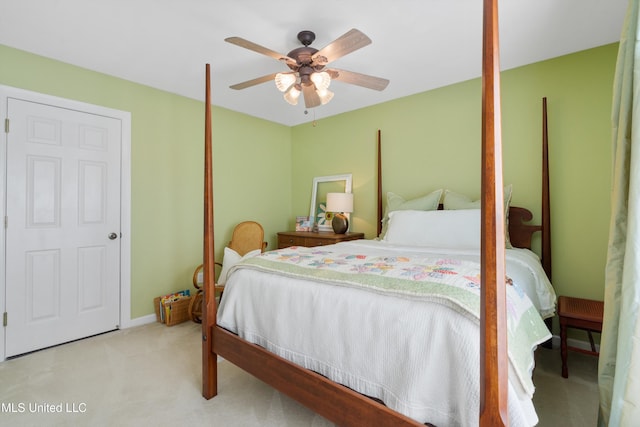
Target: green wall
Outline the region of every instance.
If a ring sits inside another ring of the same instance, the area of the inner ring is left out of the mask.
[[[382,130],[384,191],[393,191],[409,199],[437,188],[447,188],[479,198],[480,178],[481,87],[479,78],[340,115],[290,128],[219,108],[213,107],[216,253],[220,255],[236,222],[253,219],[263,224],[270,249],[275,247],[275,232],[293,228],[295,215],[308,215],[312,180],[316,176],[353,173],[355,211],[352,218],[353,229],[374,238],[376,226],[376,130]],[[602,298],[609,215],[609,194],[611,182],[610,112],[617,43],[503,72],[502,79],[504,166],[505,183],[513,184],[513,204],[530,208],[540,221],[541,97],[547,97],[549,112],[553,257],[553,282],[558,294]],[[56,61],[0,45],[0,84],[7,85],[132,112],[132,318],[152,313],[151,299],[157,295],[190,286],[191,274],[201,257],[202,209],[202,185],[203,103]],[[338,81],[333,102],[339,102]]]
[[[541,180],[542,98],[547,97],[548,107],[551,189],[553,284],[558,294],[602,299],[604,268],[607,246],[611,176],[610,119],[613,77],[618,45],[613,44],[502,72],[502,110],[504,183],[513,185],[513,204],[531,209],[536,223],[540,221]],[[318,121],[316,125],[304,124],[293,128],[293,216],[306,214],[309,209],[310,189],[313,176],[353,173],[354,197],[353,230],[365,232],[368,239],[376,236],[376,130],[381,129],[383,148],[383,192],[391,191],[410,199],[438,188],[447,188],[476,198],[480,197],[481,80],[475,79]],[[339,90],[336,83],[334,102],[339,102]]]
[[[132,112],[131,161],[131,318],[153,313],[152,301],[155,296],[191,287],[192,272],[202,260],[204,103],[0,45],[0,84]],[[214,163],[216,258],[221,258],[223,248],[229,240],[234,224],[244,220],[256,220],[262,224],[270,247],[275,247],[275,232],[286,228],[291,205],[290,183],[291,145],[290,128],[220,108],[214,107],[212,112]]]

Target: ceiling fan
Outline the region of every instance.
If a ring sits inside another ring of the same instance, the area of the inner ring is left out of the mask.
[[[307,30],[299,32],[297,37],[303,46],[292,50],[286,55],[274,51],[239,37],[228,37],[225,41],[270,57],[284,63],[289,67],[290,71],[270,74],[230,86],[230,88],[238,90],[246,88],[269,81],[274,81],[278,89],[284,93],[284,99],[292,105],[296,105],[301,94],[303,95],[306,107],[311,108],[325,104],[332,99],[333,93],[328,88],[332,80],[339,81],[381,91],[387,87],[389,80],[359,73],[326,67],[332,62],[346,55],[371,43],[371,39],[357,29],[352,29],[320,50],[310,47],[316,36],[313,32]]]

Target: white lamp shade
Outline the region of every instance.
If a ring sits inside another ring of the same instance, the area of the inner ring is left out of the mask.
[[[321,105],[325,105],[327,103],[333,98],[334,94],[334,93],[330,91],[325,89],[326,90],[320,91],[318,90],[316,91],[320,99],[321,103]]]
[[[301,92],[296,87],[296,85],[292,85],[289,89],[284,95],[284,99],[290,104],[293,105],[297,105],[299,96],[300,96]]]
[[[320,91],[326,90],[329,86],[331,82],[331,78],[328,72],[315,72],[311,74],[310,78],[316,87],[317,90]]]
[[[296,82],[297,78],[295,74],[291,73],[277,73],[274,80],[277,87],[281,92],[285,92]]]
[[[326,210],[329,212],[339,212],[348,213],[353,212],[353,193],[327,193],[327,203]]]

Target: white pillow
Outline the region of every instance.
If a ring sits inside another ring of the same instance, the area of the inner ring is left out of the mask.
[[[391,192],[387,192],[387,203],[384,216],[382,220],[382,226],[379,238],[383,239],[386,233],[389,213],[393,211],[402,210],[420,210],[424,211],[433,210],[437,210],[444,189],[439,189],[427,194],[413,199],[407,200],[403,197]]]
[[[447,189],[444,193],[443,209],[447,210],[468,209],[479,209],[481,206],[481,200],[473,200],[467,196],[453,192]],[[504,187],[503,198],[505,210],[504,214],[505,216],[505,248],[512,248],[509,232],[509,209],[512,196],[512,183]]]
[[[389,213],[389,221],[387,233],[383,240],[390,243],[404,245],[434,247],[452,249],[479,249],[481,241],[480,228],[481,224],[480,209],[466,209],[464,210],[450,210],[420,211],[410,210],[396,211]]]
[[[261,253],[261,249],[256,249],[251,251],[247,253],[243,256],[241,256],[234,250],[226,246],[224,249],[223,265],[220,274],[218,278],[217,285],[223,285],[226,283],[229,270],[236,264],[241,261],[245,259],[257,256]]]

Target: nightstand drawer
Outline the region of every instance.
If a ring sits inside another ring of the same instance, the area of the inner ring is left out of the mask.
[[[298,246],[311,247],[329,245],[344,241],[364,239],[364,233],[357,233],[351,232],[344,234],[336,234],[332,232],[277,232],[278,249],[285,248],[291,246]]]
[[[305,240],[304,246],[310,247],[328,245],[337,243],[338,242],[334,239],[318,238],[307,238],[303,239]]]
[[[278,249],[285,248],[291,246],[308,246],[304,243],[308,240],[303,237],[287,235],[278,234]]]

